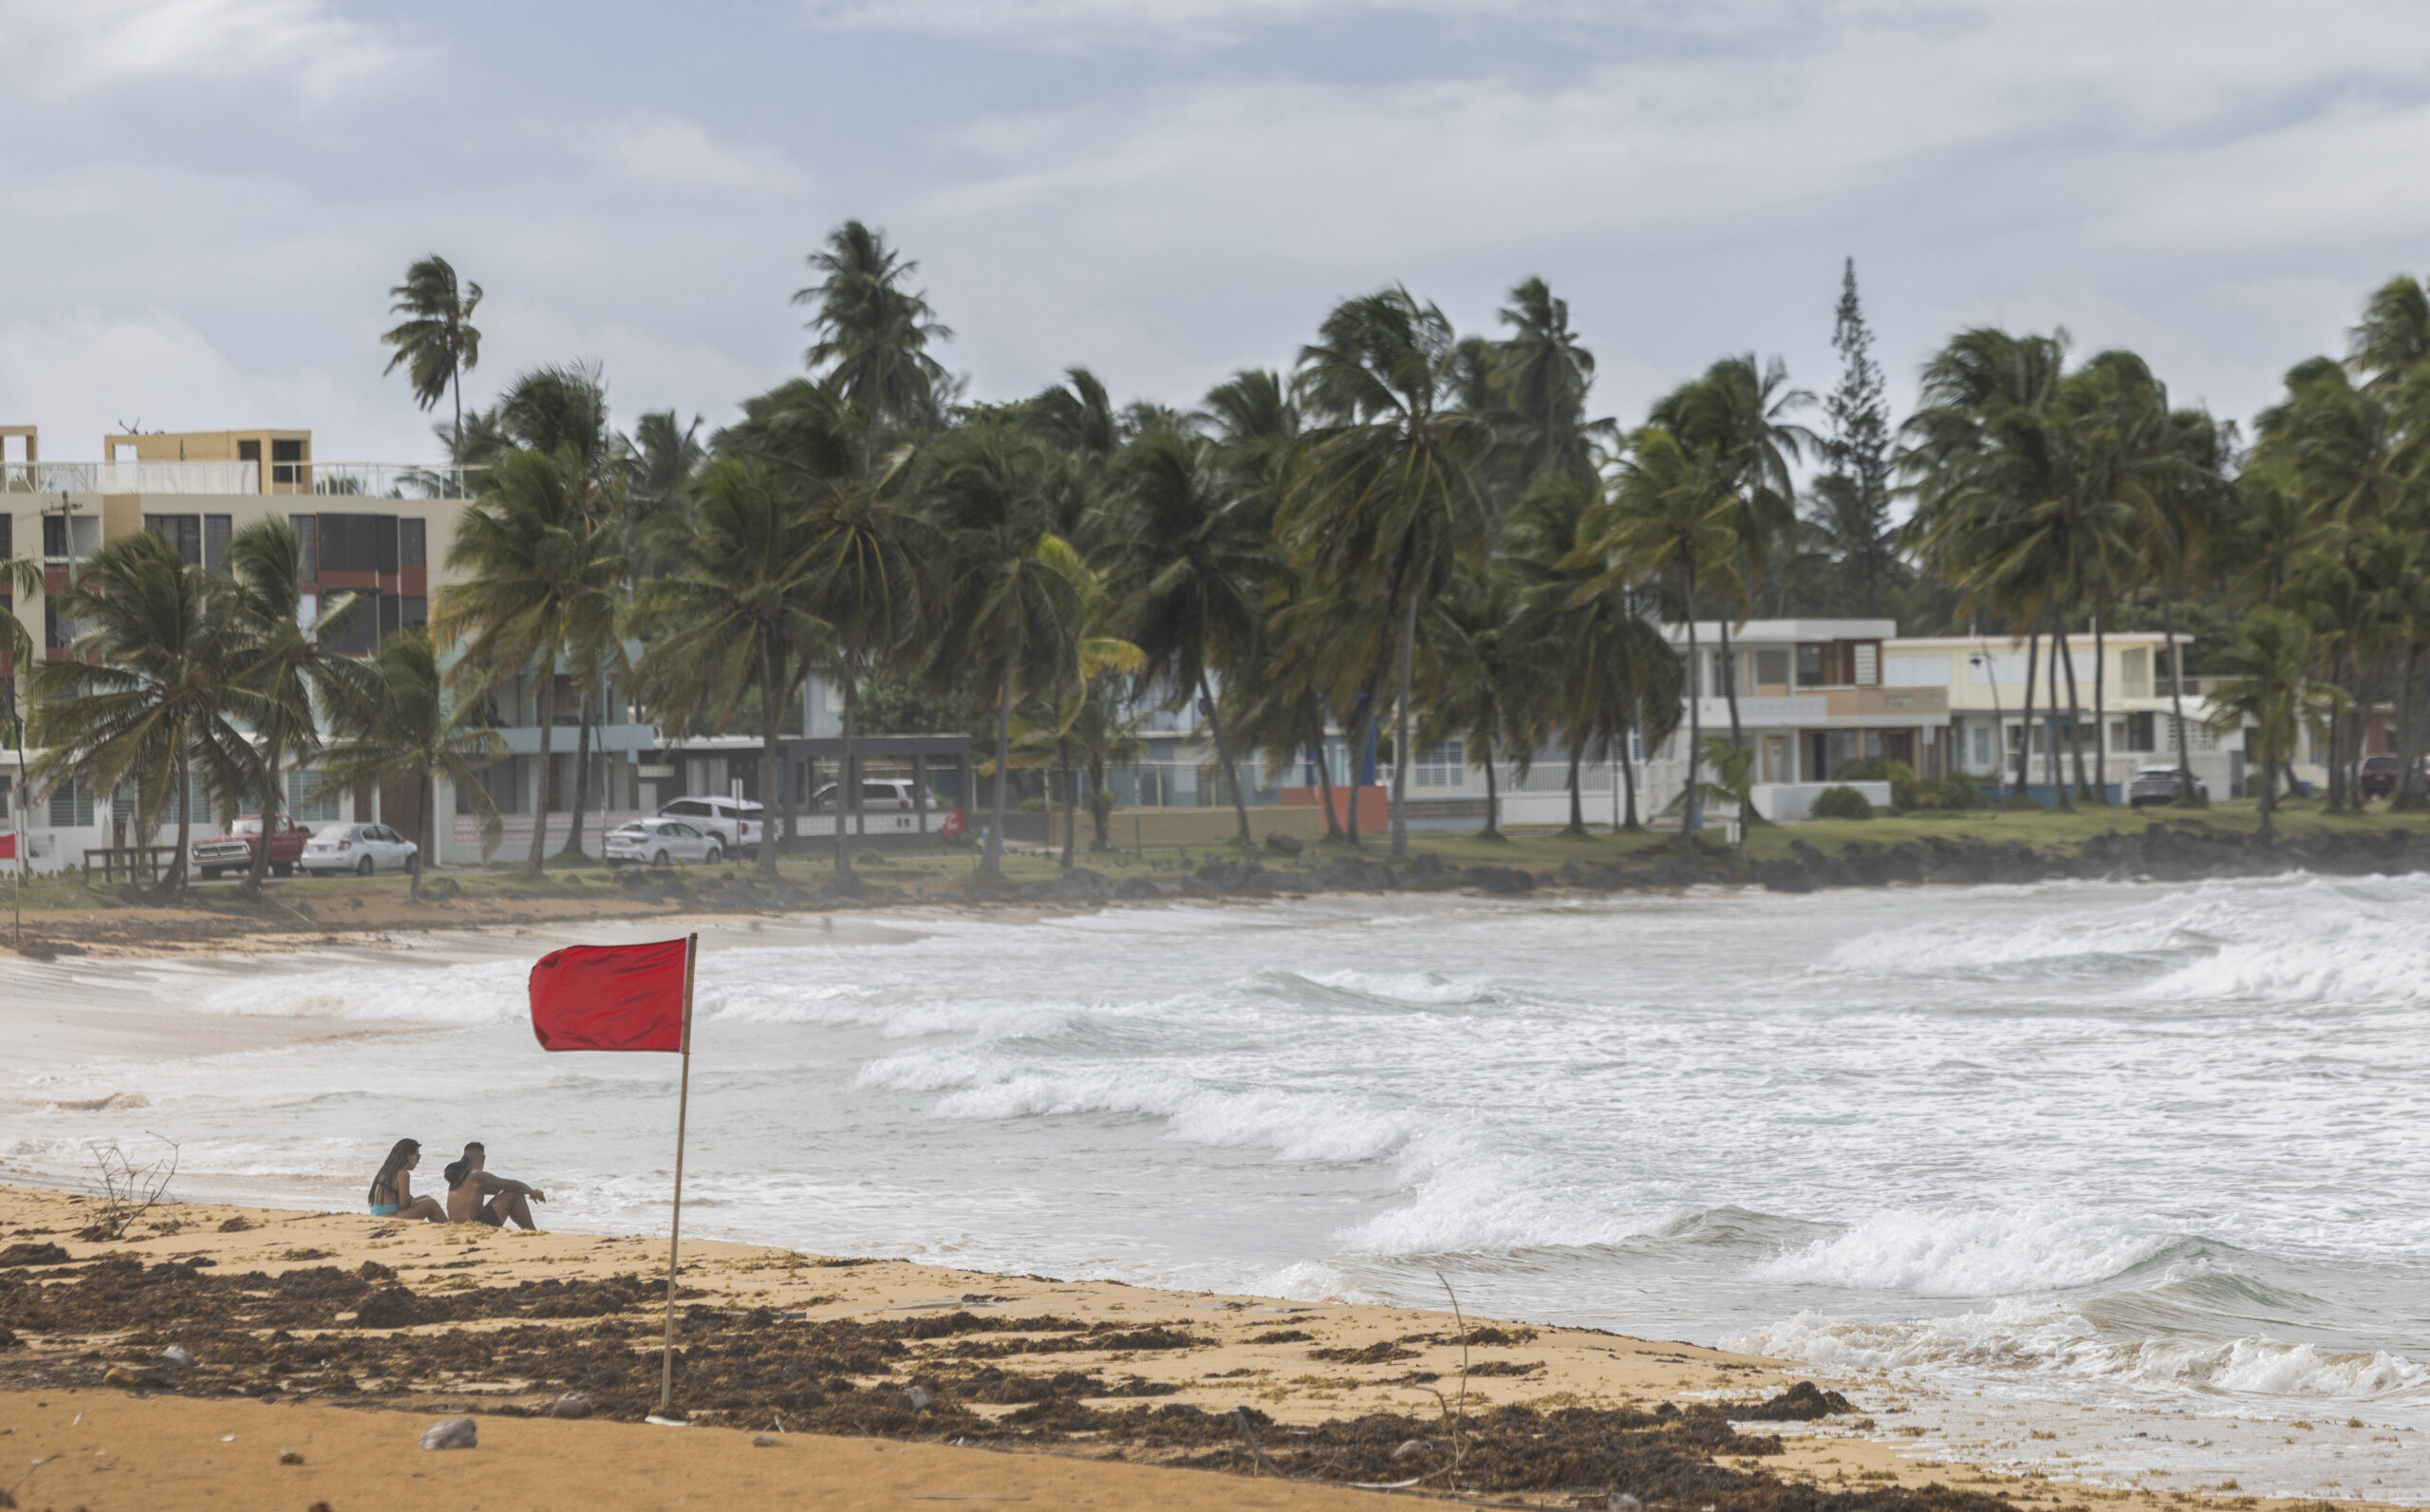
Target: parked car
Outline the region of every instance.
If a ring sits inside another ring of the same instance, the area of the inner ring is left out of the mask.
[[[2356,774],[2356,791],[2365,798],[2392,796],[2397,788],[2402,768],[2401,758],[2396,754],[2366,756],[2360,764]]]
[[[608,833],[604,841],[604,857],[610,866],[635,865],[664,868],[679,861],[711,865],[723,861],[726,851],[720,839],[684,820],[661,817],[630,821]]]
[[[306,843],[299,863],[308,874],[324,875],[349,872],[367,877],[381,871],[413,871],[419,865],[418,846],[382,824],[357,824],[329,827],[312,834]]]
[[[2180,775],[2178,768],[2171,766],[2156,766],[2138,770],[2130,786],[2128,795],[2129,807],[2139,809],[2147,805],[2174,803],[2181,796]],[[2206,801],[2209,796],[2207,786],[2197,780],[2194,785],[2196,794]]]
[[[726,852],[754,858],[764,833],[764,807],[758,802],[714,795],[680,797],[660,807],[659,817],[681,819],[720,841]]]
[[[195,840],[190,847],[191,865],[203,880],[215,880],[225,874],[249,871],[262,838],[262,819],[257,813],[239,816],[221,836]],[[311,831],[295,825],[291,815],[280,814],[270,836],[270,871],[280,878],[290,876],[303,854]]]
[[[912,812],[920,795],[917,783],[909,779],[864,778],[861,784],[861,810],[868,812]],[[810,812],[832,813],[837,801],[838,784],[830,782],[813,793]],[[934,812],[942,807],[932,790],[926,793],[925,807]]]

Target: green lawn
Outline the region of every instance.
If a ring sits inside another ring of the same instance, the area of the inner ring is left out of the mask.
[[[2243,799],[2217,803],[2206,810],[2130,810],[2085,805],[2070,812],[2037,809],[1887,814],[1869,820],[1755,826],[1748,848],[1756,858],[1782,857],[1800,840],[1828,853],[1853,842],[1887,844],[1931,836],[2024,842],[2041,849],[2070,849],[2109,831],[2135,832],[2153,823],[2189,829],[2251,833],[2258,829],[2257,805]],[[1573,837],[1548,828],[1521,828],[1490,840],[1471,831],[1414,831],[1411,855],[1434,854],[1450,866],[1514,866],[1543,874],[1574,859],[1584,865],[1654,858],[1682,843],[1674,830]],[[292,915],[299,923],[341,923],[354,899],[403,899],[406,878],[272,880],[264,902],[248,905],[228,884],[196,887],[182,905],[264,924]],[[981,895],[1057,875],[1056,857],[1021,852],[1007,855],[1000,884],[977,875],[978,852],[968,849],[930,855],[886,857],[865,852],[860,871],[866,881],[916,899]],[[535,878],[515,863],[499,861],[488,867],[443,870],[467,902],[621,897],[618,873],[597,862],[557,863]],[[1238,858],[1243,852],[1227,843],[1151,847],[1144,856],[1126,849],[1079,853],[1079,864],[1117,880],[1137,875],[1172,882],[1210,858]],[[2282,803],[2278,829],[2289,837],[2325,831],[2430,830],[2430,814],[2327,813],[2316,798]],[[23,905],[28,911],[97,913],[141,904],[71,874],[34,880],[23,889]],[[824,857],[788,856],[779,865],[782,882],[814,889],[833,874]],[[748,862],[678,871],[688,887],[707,887],[713,906],[715,885],[757,875]],[[1284,869],[1354,853],[1344,842],[1310,843],[1298,859],[1253,851],[1269,866]],[[1355,852],[1372,860],[1389,860],[1388,837],[1372,834]],[[1701,838],[1707,849],[1724,849],[1724,831],[1716,827]],[[17,887],[12,874],[0,887],[0,908],[8,907]]]

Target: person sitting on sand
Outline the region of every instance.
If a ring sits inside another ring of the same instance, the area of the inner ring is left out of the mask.
[[[546,1201],[544,1193],[529,1185],[492,1174],[484,1168],[485,1149],[480,1143],[469,1143],[460,1160],[449,1164],[443,1170],[449,1188],[446,1204],[448,1221],[457,1223],[475,1222],[501,1228],[510,1220],[528,1230],[537,1230],[528,1204]]]
[[[420,1143],[409,1138],[396,1142],[369,1188],[367,1203],[371,1216],[437,1222],[446,1220],[445,1210],[434,1197],[427,1195],[417,1197],[411,1192],[409,1173],[419,1166]]]

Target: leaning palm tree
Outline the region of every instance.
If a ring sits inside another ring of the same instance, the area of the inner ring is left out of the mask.
[[[1689,667],[1699,664],[1695,605],[1700,588],[1726,599],[1737,587],[1735,571],[1745,546],[1740,533],[1741,501],[1732,494],[1717,457],[1690,448],[1667,428],[1649,424],[1632,435],[1609,498],[1581,524],[1579,546],[1567,563],[1598,569],[1570,592],[1571,605],[1581,605],[1619,586],[1658,582],[1669,586],[1685,620]],[[1688,766],[1683,837],[1690,846],[1701,822],[1700,765],[1704,755],[1699,706],[1704,690],[1691,677],[1688,692]]]
[[[1733,804],[1738,810],[1736,847],[1741,865],[1748,859],[1748,832],[1752,824],[1762,822],[1753,806],[1756,750],[1750,745],[1737,745],[1719,736],[1706,737],[1705,760],[1714,773],[1714,780],[1704,785],[1702,794],[1707,800]]]
[[[1557,693],[1555,666],[1541,617],[1532,612],[1525,587],[1515,572],[1490,565],[1481,577],[1464,573],[1434,608],[1427,638],[1440,686],[1418,731],[1420,749],[1433,749],[1457,734],[1467,740],[1466,758],[1484,772],[1486,793],[1482,839],[1500,840],[1497,756],[1507,757],[1515,779],[1525,780],[1539,741],[1550,723]]]
[[[358,664],[330,647],[346,639],[358,617],[369,609],[368,595],[340,594],[308,624],[304,623],[303,551],[289,521],[272,515],[237,531],[229,543],[229,562],[234,587],[233,611],[241,622],[243,642],[236,690],[242,716],[258,740],[263,770],[259,802],[261,835],[240,892],[257,897],[270,868],[271,841],[283,807],[283,775],[290,762],[305,765],[322,742],[315,705],[326,707]]]
[[[334,737],[323,752],[318,786],[333,789],[411,780],[420,797],[419,854],[409,881],[409,896],[419,899],[423,877],[437,857],[438,780],[443,776],[478,819],[485,858],[502,839],[502,822],[482,776],[489,764],[507,755],[504,740],[481,723],[481,700],[449,692],[434,644],[423,629],[411,627],[385,636],[356,675],[333,683],[327,701]]]
[[[470,323],[483,293],[478,283],[459,283],[454,268],[442,257],[434,254],[410,265],[403,283],[392,289],[392,312],[406,318],[384,334],[381,341],[396,349],[383,374],[404,364],[420,408],[426,412],[453,393],[456,420],[450,433],[452,460],[463,464],[463,419],[460,385],[461,373],[477,365],[480,332]]]
[[[782,780],[778,740],[790,699],[811,660],[827,647],[832,627],[810,607],[813,544],[811,511],[804,499],[757,460],[731,458],[710,465],[696,490],[697,529],[672,572],[643,587],[633,616],[639,625],[654,632],[638,665],[637,689],[662,729],[680,730],[704,712],[720,720],[732,719],[755,694],[761,724],[762,796],[772,807]],[[777,836],[767,833],[759,849],[757,869],[772,878],[776,871]]]
[[[815,308],[809,327],[818,337],[806,355],[812,369],[824,368],[849,400],[873,425],[929,431],[940,426],[955,386],[952,378],[928,350],[931,344],[950,340],[953,332],[938,320],[924,292],[905,287],[919,267],[888,245],[883,232],[848,219],[808,261],[822,281],[794,293],[793,303]]]
[[[1067,617],[1059,642],[1061,652],[1051,675],[1041,681],[1052,717],[1046,727],[1056,750],[1064,805],[1062,867],[1068,870],[1074,866],[1075,837],[1074,796],[1071,786],[1074,727],[1092,705],[1112,697],[1112,684],[1136,678],[1146,663],[1141,648],[1112,633],[1120,604],[1102,572],[1092,567],[1079,551],[1059,537],[1049,535],[1038,542],[1038,560],[1066,579],[1070,591],[1063,601]]]
[[[1308,569],[1328,585],[1373,599],[1397,622],[1395,726],[1391,852],[1396,860],[1408,854],[1406,790],[1410,766],[1417,625],[1427,606],[1446,588],[1458,562],[1482,551],[1487,522],[1473,473],[1493,443],[1488,423],[1455,408],[1457,344],[1449,322],[1440,309],[1397,288],[1341,304],[1321,325],[1318,342],[1301,349],[1299,383],[1308,410],[1326,422],[1311,435],[1310,469],[1281,520],[1281,536]]]
[[[2260,798],[2260,834],[2265,843],[2273,839],[2278,772],[2294,751],[2299,734],[2308,728],[2320,739],[2330,715],[2346,701],[2344,690],[2311,677],[2316,652],[2311,629],[2294,613],[2272,607],[2253,609],[2240,626],[2234,643],[2221,651],[2218,659],[2228,676],[2209,696],[2211,726],[2221,731],[2244,728],[2262,755],[2264,774]]]
[[[1210,674],[1243,671],[1258,651],[1263,589],[1273,574],[1270,536],[1258,527],[1214,444],[1196,437],[1160,430],[1142,437],[1124,450],[1114,466],[1112,498],[1106,511],[1111,579],[1123,599],[1130,636],[1144,655],[1144,681],[1168,691],[1173,704],[1191,704],[1205,711],[1215,752],[1233,795],[1239,844],[1248,846],[1252,837],[1232,748],[1228,742]]]
[[[45,781],[71,775],[104,792],[131,782],[140,814],[154,814],[174,796],[178,828],[177,852],[155,890],[165,899],[184,887],[197,788],[224,801],[252,790],[259,776],[259,759],[238,725],[237,681],[244,651],[241,622],[229,603],[229,584],[182,563],[174,548],[153,532],[142,532],[107,543],[86,561],[78,582],[60,595],[60,610],[89,626],[76,641],[76,657],[42,663],[34,676],[35,716],[30,739],[47,751],[34,774]]]
[[[608,528],[584,513],[584,462],[570,446],[553,455],[522,450],[510,453],[493,469],[486,491],[458,519],[447,566],[464,578],[441,589],[433,615],[433,630],[442,645],[463,644],[465,654],[450,678],[492,685],[527,673],[537,681],[538,751],[533,831],[528,867],[535,872],[545,869],[548,819],[555,797],[551,754],[557,664],[572,657],[577,681],[595,669],[578,664],[583,649],[611,641],[627,569]]]

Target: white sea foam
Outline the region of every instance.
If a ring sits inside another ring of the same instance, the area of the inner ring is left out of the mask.
[[[1985,1297],[2096,1284],[2159,1254],[2179,1238],[2078,1209],[2045,1204],[2010,1210],[1935,1208],[1883,1212],[1858,1221],[1841,1233],[1757,1263],[1751,1272],[1765,1280],[1906,1293],[1928,1297]]]

